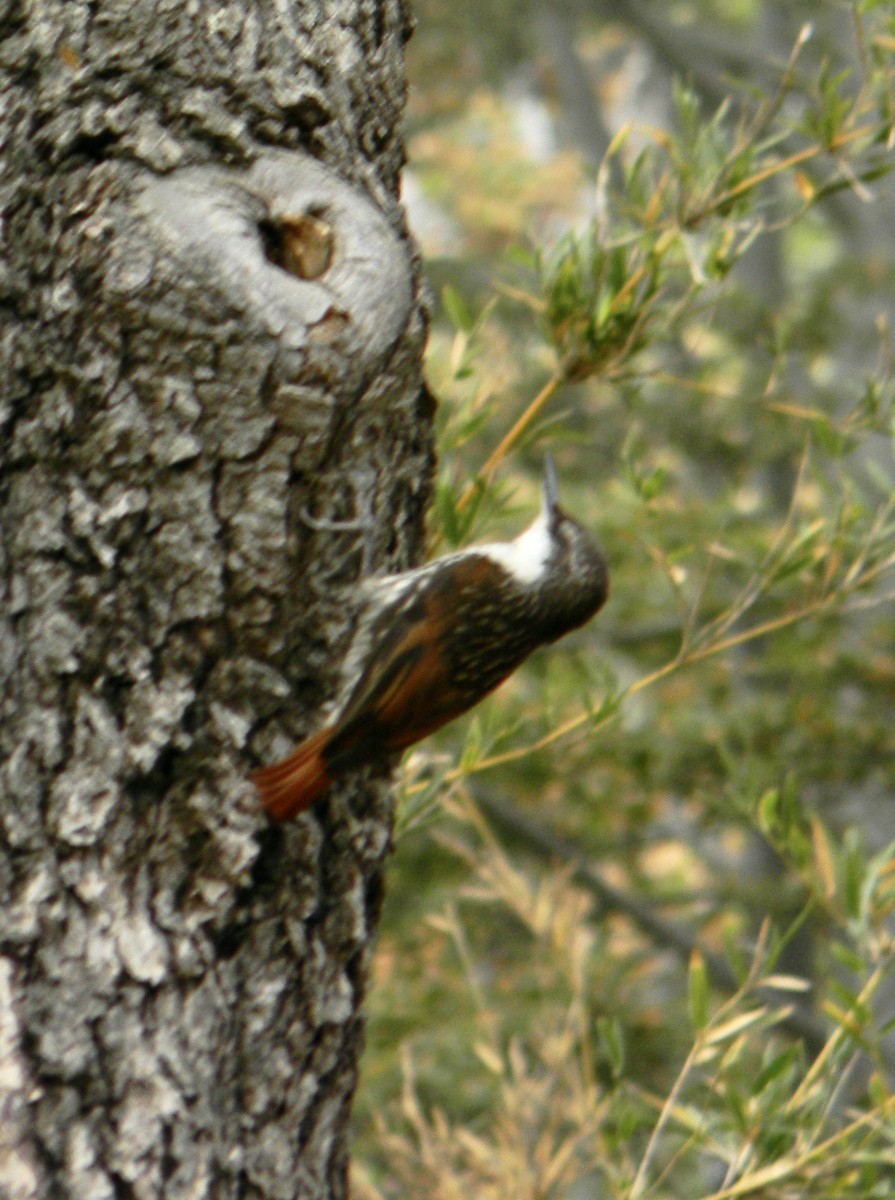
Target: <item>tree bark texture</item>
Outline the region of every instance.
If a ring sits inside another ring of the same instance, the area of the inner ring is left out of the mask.
[[[419,374],[424,331],[418,276],[397,199],[407,13],[399,0],[0,0],[0,1167],[0,1195],[8,1200],[345,1196],[347,1120],[362,1038],[361,1005],[392,817],[386,780],[364,776],[336,788],[290,827],[271,828],[246,777],[312,727],[333,691],[352,618],[351,585],[363,571],[402,568],[417,560],[431,471],[431,405]]]

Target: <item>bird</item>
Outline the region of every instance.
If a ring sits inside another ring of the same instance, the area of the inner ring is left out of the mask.
[[[328,721],[281,760],[251,776],[265,811],[280,823],[310,808],[317,798],[346,773],[372,764],[391,765],[401,752],[474,706],[512,673],[538,647],[553,642],[590,619],[607,601],[609,580],[607,561],[595,538],[560,507],[555,467],[549,455],[545,462],[541,512],[532,524],[512,541],[488,543],[457,551],[405,572],[366,579],[359,586],[359,615],[342,671],[343,685]]]

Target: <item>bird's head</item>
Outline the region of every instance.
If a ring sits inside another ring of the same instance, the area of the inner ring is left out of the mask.
[[[545,459],[541,514],[536,522],[522,537],[540,525],[545,551],[537,586],[544,592],[546,608],[555,614],[557,636],[585,622],[602,607],[608,596],[608,567],[602,551],[592,534],[570,516],[560,505],[558,482],[552,457],[548,454]]]
[[[542,608],[559,631],[555,636],[584,622],[602,606],[608,594],[608,570],[605,558],[594,537],[560,506],[558,483],[552,458],[548,455],[545,461],[541,512],[534,522],[513,541],[481,548],[506,570],[516,584],[543,597]]]

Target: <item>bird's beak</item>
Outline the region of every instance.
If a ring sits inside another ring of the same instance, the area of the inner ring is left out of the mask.
[[[542,501],[544,514],[551,523],[555,519],[559,505],[558,486],[554,463],[551,455],[547,452],[544,463],[544,479],[542,487]]]

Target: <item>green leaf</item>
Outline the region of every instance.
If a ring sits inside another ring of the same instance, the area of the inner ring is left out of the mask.
[[[758,1096],[767,1088],[770,1083],[789,1070],[802,1051],[798,1045],[792,1045],[785,1049],[773,1058],[759,1073],[751,1087],[751,1095]]]
[[[702,953],[696,948],[691,954],[688,975],[688,1001],[689,1013],[692,1026],[697,1031],[704,1029],[708,1022],[709,1008],[709,987],[707,969]]]
[[[445,310],[454,327],[459,331],[468,334],[474,329],[475,321],[460,294],[452,285],[445,285],[442,290],[442,302]]]
[[[625,1042],[622,1024],[616,1017],[602,1017],[597,1020],[596,1027],[601,1049],[607,1061],[613,1078],[617,1079],[622,1076],[625,1064]]]

